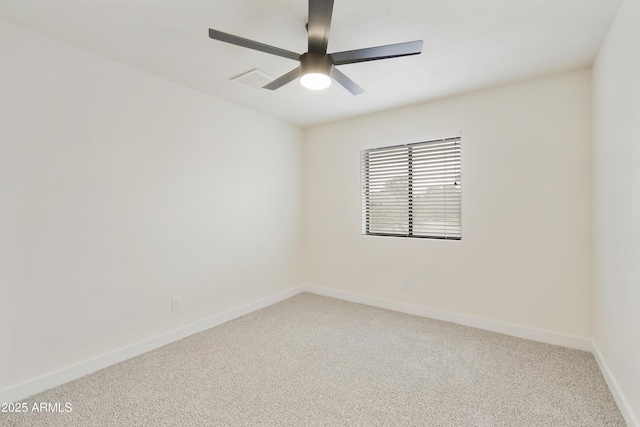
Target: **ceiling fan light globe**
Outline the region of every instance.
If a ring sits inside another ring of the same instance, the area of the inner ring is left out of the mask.
[[[302,85],[306,88],[313,90],[321,90],[326,88],[331,85],[331,77],[322,73],[313,72],[302,75],[300,81]]]

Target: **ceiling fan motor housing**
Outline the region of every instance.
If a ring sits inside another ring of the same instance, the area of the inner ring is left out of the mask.
[[[321,53],[315,52],[309,52],[304,54],[300,56],[301,70],[301,74],[303,75],[311,73],[317,73],[326,75],[331,77],[331,69],[333,65],[333,61],[329,55]]]

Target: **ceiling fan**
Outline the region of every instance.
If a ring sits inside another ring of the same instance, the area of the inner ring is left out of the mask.
[[[423,41],[421,40],[327,54],[327,47],[334,0],[309,0],[309,12],[307,28],[308,36],[308,52],[301,54],[261,43],[209,28],[209,37],[213,39],[282,57],[298,61],[300,65],[291,71],[264,86],[264,89],[275,90],[300,77],[302,85],[310,89],[319,90],[328,87],[333,79],[354,95],[362,94],[364,90],[339,70],[335,66],[362,62],[420,54],[422,50]]]

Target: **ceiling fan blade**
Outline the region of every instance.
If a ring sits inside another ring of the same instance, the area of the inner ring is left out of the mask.
[[[332,66],[332,75],[333,79],[354,95],[358,95],[364,92],[364,90],[348,77],[336,68]]]
[[[309,0],[309,15],[307,28],[308,32],[308,51],[313,52],[326,53],[331,22],[334,0]]]
[[[264,86],[263,85],[263,89],[275,90],[298,78],[301,74],[301,69],[302,68],[298,67],[293,70],[280,77]]]
[[[420,54],[422,50],[423,40],[414,41],[375,47],[333,53],[329,55],[333,58],[334,65],[341,65],[369,61]]]
[[[209,29],[209,37],[213,39],[236,45],[259,51],[299,61],[301,55],[293,52],[275,47],[226,33],[217,30]]]

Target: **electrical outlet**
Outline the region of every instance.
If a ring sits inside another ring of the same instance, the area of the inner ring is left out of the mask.
[[[173,297],[171,300],[171,311],[173,312],[180,311],[182,307],[181,297]]]
[[[402,280],[402,288],[406,290],[408,290],[410,287],[410,281],[408,277],[403,277]]]

